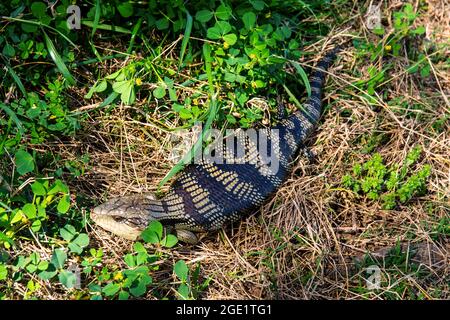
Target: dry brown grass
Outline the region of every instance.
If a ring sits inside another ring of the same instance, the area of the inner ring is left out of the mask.
[[[349,84],[358,80],[351,71],[358,67],[363,77],[368,77],[366,65],[356,59],[354,48],[347,48],[340,56],[337,63],[330,69],[324,103],[334,101],[334,105],[324,116],[309,144],[317,157],[313,163],[299,158],[289,179],[273,198],[255,214],[220,232],[205,235],[199,245],[193,247],[182,245],[168,252],[172,260],[183,259],[192,264],[201,261],[202,275],[214,279],[201,298],[208,299],[344,299],[362,299],[361,289],[364,285],[365,270],[354,267],[354,258],[359,259],[368,251],[386,258],[386,248],[394,247],[398,241],[405,245],[418,246],[420,253],[415,256],[423,271],[428,269],[429,275],[425,278],[412,277],[400,269],[383,270],[383,275],[388,283],[381,292],[369,292],[365,297],[376,299],[391,293],[393,297],[407,298],[407,290],[400,292],[394,290],[399,283],[407,283],[409,288],[427,298],[449,298],[448,275],[449,243],[446,237],[437,241],[429,234],[441,218],[449,217],[450,169],[450,133],[448,121],[440,134],[432,128],[433,121],[450,111],[448,100],[450,85],[448,66],[434,64],[430,78],[423,80],[405,72],[407,61],[401,58],[391,61],[394,66],[387,79],[389,83],[386,87],[388,99],[396,97],[424,104],[426,116],[424,121],[399,115],[378,96],[376,107],[368,104]],[[77,191],[101,202],[108,197],[137,192],[156,191],[156,186],[173,164],[167,161],[173,146],[170,140],[170,132],[160,129],[154,122],[159,116],[157,107],[154,114],[142,116],[132,108],[121,106],[107,112],[103,111],[90,118],[82,136],[67,150],[66,159],[76,158],[81,152],[90,154],[92,169],[71,186]],[[387,135],[387,141],[376,148],[387,164],[401,163],[413,145],[421,145],[424,152],[419,165],[430,164],[432,168],[427,195],[413,200],[395,210],[382,210],[379,204],[358,196],[340,187],[341,178],[354,164],[366,161],[370,156],[361,152],[364,142],[356,142],[357,138],[370,137],[374,132]],[[449,40],[449,8],[445,1],[428,1],[430,10],[416,23],[426,25],[428,38],[437,44]],[[89,230],[94,246],[102,247],[106,253],[105,264],[121,264],[123,254],[131,249],[132,243],[113,236],[93,225]],[[363,27],[358,7],[368,5],[355,2],[353,18],[345,26],[341,26],[329,37],[334,43],[345,42],[350,35],[371,38],[370,32]],[[403,1],[389,1],[385,13],[399,8]],[[308,49],[318,58],[317,52],[322,50],[327,43],[322,42]],[[161,280],[171,271],[168,265],[160,271]],[[351,109],[352,119],[341,116],[344,109]],[[315,61],[304,61],[310,66]],[[434,291],[439,286],[441,293]]]

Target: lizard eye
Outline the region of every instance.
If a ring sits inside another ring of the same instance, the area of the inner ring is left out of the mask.
[[[146,227],[146,223],[145,219],[142,219],[138,217],[128,217],[114,216],[113,218],[116,222],[126,224],[133,227],[137,227],[144,228]]]

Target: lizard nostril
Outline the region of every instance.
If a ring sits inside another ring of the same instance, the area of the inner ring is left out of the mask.
[[[103,208],[101,204],[100,206],[98,206],[92,209],[91,214],[92,215],[102,215],[103,211]]]

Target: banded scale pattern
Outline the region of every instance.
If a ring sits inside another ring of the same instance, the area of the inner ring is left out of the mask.
[[[303,109],[295,112],[271,129],[239,133],[233,137],[234,143],[223,143],[212,149],[212,154],[224,157],[222,162],[209,161],[205,159],[200,163],[187,165],[179,175],[165,196],[159,199],[149,198],[138,200],[134,197],[125,197],[111,200],[95,208],[91,216],[93,220],[113,232],[116,227],[106,227],[100,223],[100,216],[114,216],[115,221],[131,227],[145,228],[141,220],[159,220],[163,225],[174,226],[176,230],[203,231],[217,230],[227,223],[237,220],[256,209],[280,187],[289,172],[291,162],[295,158],[305,139],[311,132],[319,120],[321,113],[322,88],[324,83],[325,72],[334,59],[338,49],[334,49],[317,64],[316,69],[310,78],[311,94]],[[120,235],[125,236],[122,230]]]
[[[244,215],[259,207],[266,199],[278,189],[285,179],[289,171],[290,164],[296,155],[303,141],[310,133],[319,119],[321,112],[322,89],[326,70],[335,57],[336,52],[334,50],[318,63],[317,69],[310,78],[311,96],[304,106],[304,110],[299,110],[289,117],[281,121],[274,129],[278,129],[279,135],[279,146],[271,145],[276,142],[271,138],[271,130],[267,131],[267,150],[257,150],[257,146],[251,145],[254,141],[247,139],[239,143],[245,146],[245,159],[243,163],[227,163],[228,158],[232,162],[238,150],[230,150],[224,147],[224,156],[225,160],[223,164],[208,163],[192,164],[186,167],[172,186],[168,193],[159,203],[166,211],[168,224],[175,224],[177,228],[190,229],[195,226],[197,230],[209,231],[219,229],[226,223],[238,220]],[[266,166],[260,157],[261,154],[270,154],[270,150],[278,150],[275,154],[279,161],[279,166],[275,172],[263,171]],[[181,217],[185,215],[185,221],[179,221],[176,217]],[[238,140],[246,137],[238,136]],[[240,144],[235,144],[236,149]]]

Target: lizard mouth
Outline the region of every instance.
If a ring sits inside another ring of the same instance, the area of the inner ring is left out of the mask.
[[[147,226],[151,218],[149,211],[143,202],[143,196],[130,196],[124,197],[114,198],[96,207],[91,211],[90,216],[93,221],[102,228],[128,240],[136,240]]]
[[[124,218],[120,217],[116,217],[107,215],[100,215],[95,213],[95,209],[91,212],[90,216],[93,221],[102,228],[128,240],[136,240],[140,235],[143,229],[127,222]]]

